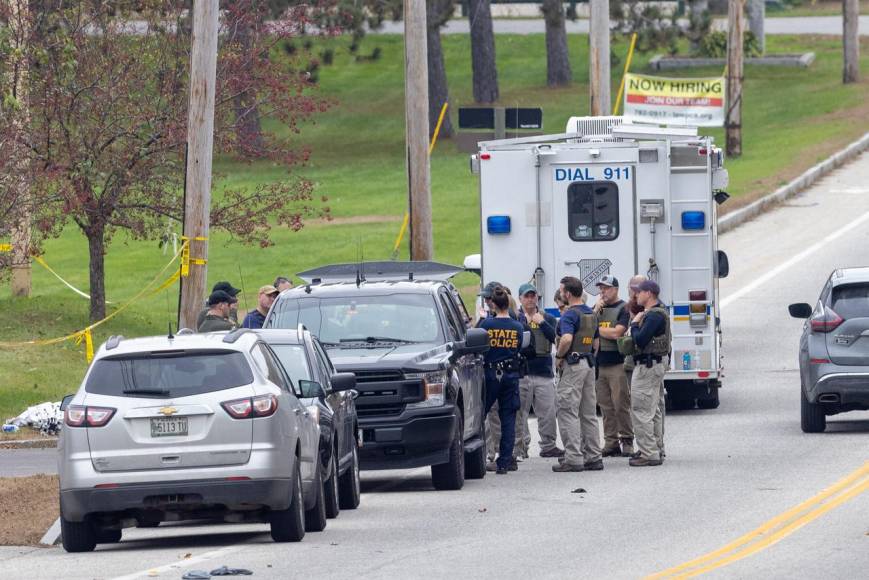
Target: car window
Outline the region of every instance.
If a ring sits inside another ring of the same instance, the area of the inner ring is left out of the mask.
[[[314,346],[315,350],[319,353],[323,360],[324,365],[327,367],[329,377],[337,372],[334,366],[322,346],[317,341],[313,341]]]
[[[831,307],[838,315],[845,319],[869,317],[869,284],[849,284],[835,287],[832,291],[832,296]]]
[[[324,389],[325,390],[330,390],[330,385],[331,373],[324,353],[315,346],[315,352],[316,364],[318,365],[319,373],[321,378],[320,382]]]
[[[462,337],[461,326],[447,296],[443,292],[439,293],[439,297],[447,322],[448,329],[451,336],[451,340],[461,340]]]
[[[243,353],[236,351],[217,350],[213,351],[175,351],[153,352],[102,358],[95,362],[86,382],[85,389],[88,393],[111,395],[180,397],[228,389],[252,383],[254,379],[252,371]]]
[[[272,344],[271,347],[294,384],[298,385],[298,381],[303,380],[311,380],[311,371],[304,348],[300,345],[276,344]]]
[[[619,219],[618,186],[612,182],[574,182],[569,185],[567,193],[568,213],[568,230],[570,238],[574,241],[604,241],[617,239],[619,232]]]
[[[288,391],[292,390],[291,385],[287,383],[286,378],[282,371],[282,367],[271,352],[269,348],[263,343],[259,343],[258,346],[264,356],[268,371],[267,372],[268,379],[273,383],[283,389]]]
[[[442,338],[441,326],[433,296],[429,294],[411,293],[400,293],[372,295],[350,293],[349,295],[331,298],[297,297],[278,301],[273,307],[268,327],[295,329],[301,323],[324,344],[336,344],[341,342],[364,341],[369,338],[387,338],[410,342],[440,342]]]

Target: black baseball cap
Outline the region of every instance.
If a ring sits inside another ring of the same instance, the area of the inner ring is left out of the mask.
[[[237,298],[222,290],[218,290],[213,292],[209,297],[207,303],[208,306],[213,306],[217,304],[224,303],[234,304],[238,302]]]
[[[489,283],[485,286],[480,294],[481,297],[485,299],[493,296],[495,288],[502,286],[499,282],[494,281]]]
[[[213,292],[222,291],[228,294],[233,297],[237,296],[241,291],[241,290],[233,287],[230,282],[226,281],[218,281],[213,287]]]
[[[638,285],[638,291],[647,291],[651,293],[657,297],[660,293],[660,289],[659,285],[655,282],[651,280],[645,280]]]

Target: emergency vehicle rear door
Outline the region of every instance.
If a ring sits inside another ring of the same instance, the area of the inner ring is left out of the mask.
[[[602,147],[598,149],[573,148],[560,151],[558,155],[548,157],[548,181],[552,197],[554,263],[558,277],[569,275],[578,277],[588,293],[595,297],[598,293],[597,282],[606,274],[615,275],[625,287],[629,278],[639,269],[636,262],[635,193],[635,177],[636,149],[625,147]]]

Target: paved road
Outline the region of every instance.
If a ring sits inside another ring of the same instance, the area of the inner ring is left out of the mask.
[[[0,449],[0,476],[23,476],[43,473],[48,474],[53,474],[57,472],[57,449],[18,449],[14,450]]]
[[[765,34],[817,34],[838,36],[842,34],[842,18],[834,16],[821,16],[817,17],[781,17],[765,18]],[[543,19],[495,19],[493,23],[495,33],[528,34],[541,34],[545,31]],[[469,34],[469,20],[450,20],[442,29],[443,34]],[[566,29],[569,34],[588,33],[588,20],[568,21],[566,23]],[[403,23],[388,21],[376,32],[386,34],[403,34]],[[869,35],[869,16],[860,16],[859,25],[860,35]],[[726,19],[715,21],[716,26],[726,30]]]
[[[828,272],[836,265],[866,264],[869,240],[869,158],[867,154],[776,211],[721,237],[721,247],[731,255],[731,277],[723,281],[727,377],[719,410],[671,413],[667,421],[667,462],[660,468],[630,469],[624,459],[608,459],[603,473],[552,474],[549,460],[534,458],[521,464],[519,472],[468,483],[461,492],[433,492],[426,471],[365,474],[362,506],[354,512],[344,512],[322,533],[309,535],[298,545],[273,545],[263,525],[237,526],[162,527],[155,530],[127,530],[120,545],[101,546],[95,554],[69,555],[58,549],[0,548],[0,565],[6,577],[37,578],[149,577],[179,578],[186,568],[213,568],[224,564],[252,569],[258,578],[437,578],[446,577],[491,578],[637,578],[674,566],[723,546],[862,467],[869,459],[869,413],[854,413],[831,418],[827,434],[807,435],[800,431],[796,349],[801,323],[787,316],[787,303],[814,300]],[[804,577],[863,578],[869,565],[869,492],[858,495],[765,550],[711,573],[718,577]]]

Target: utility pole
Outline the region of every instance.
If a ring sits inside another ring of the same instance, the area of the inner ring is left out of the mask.
[[[743,16],[744,0],[729,0],[728,21],[727,64],[727,113],[725,122],[726,134],[726,153],[728,157],[735,158],[741,156],[742,150],[741,127],[742,89],[743,79],[743,53],[744,21]]]
[[[206,286],[208,245],[211,190],[218,28],[218,2],[211,0],[194,0],[190,81],[190,93],[187,134],[188,146],[186,177],[185,221],[183,231],[190,244],[190,260],[189,277],[181,277],[180,327],[195,328],[197,314],[201,308]]]
[[[12,295],[19,297],[30,297],[32,288],[30,252],[32,212],[32,195],[30,189],[30,171],[29,154],[24,143],[29,125],[28,62],[27,44],[29,35],[29,11],[28,0],[10,0],[8,3],[11,52],[10,74],[9,84],[12,88],[17,109],[12,112],[11,124],[14,128],[15,140],[11,151],[7,152],[13,159],[13,169],[8,176],[8,186],[17,190],[14,196],[15,204],[12,214],[11,243],[12,247],[11,256],[12,271],[11,284]]]
[[[589,36],[590,50],[589,84],[590,110],[591,116],[608,116],[611,112],[610,84],[611,80],[610,67],[610,33],[609,0],[589,0],[590,6]]]
[[[844,58],[843,75],[843,83],[854,83],[858,81],[859,77],[859,38],[858,34],[859,14],[859,0],[843,0],[843,54]]]
[[[765,0],[748,0],[747,8],[749,29],[757,41],[759,50],[761,54],[765,54],[765,33],[764,29],[765,9]]]
[[[430,171],[428,151],[429,125],[426,7],[426,0],[404,0],[405,83],[406,129],[406,154],[410,223],[410,255],[412,260],[431,260],[433,256],[432,211],[430,184]]]

